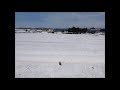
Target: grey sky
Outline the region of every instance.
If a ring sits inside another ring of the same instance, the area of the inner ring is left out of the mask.
[[[16,12],[15,15],[15,27],[42,27],[57,28],[66,28],[74,26],[79,27],[89,27],[104,28],[105,26],[105,12]]]

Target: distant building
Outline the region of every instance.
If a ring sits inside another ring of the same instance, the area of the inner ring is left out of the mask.
[[[26,29],[26,32],[31,32],[31,29]]]
[[[90,28],[90,30],[89,28],[87,32],[90,33],[94,34],[95,33],[99,33],[100,32],[100,28]]]
[[[52,29],[48,29],[47,32],[50,33],[54,33],[54,30]]]
[[[22,29],[16,28],[15,31],[15,33],[25,33],[26,31],[26,29]]]
[[[44,30],[39,29],[38,29],[35,31],[40,33]]]

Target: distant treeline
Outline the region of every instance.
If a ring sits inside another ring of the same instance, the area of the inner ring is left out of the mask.
[[[91,34],[98,33],[98,32],[102,32],[105,33],[105,29],[104,28],[100,28],[98,29],[98,28],[94,28],[93,26],[92,28],[79,28],[79,27],[74,27],[74,26],[70,28],[57,28],[57,29],[52,29],[52,28],[16,28],[16,29],[21,29],[21,30],[19,30],[19,31],[23,31],[23,32],[33,32],[34,34],[35,32],[39,32],[40,34],[41,32],[45,31],[49,33],[57,33],[57,32],[60,32],[64,34],[85,34],[85,33],[91,33]],[[18,31],[15,31],[18,32]],[[22,30],[22,29],[24,29]]]
[[[78,28],[74,27],[71,27],[73,28],[68,28],[68,33],[77,34],[86,33],[87,32],[87,28],[82,28],[76,27]]]
[[[71,27],[73,28],[68,28],[68,34],[78,34],[91,33],[93,34],[99,32],[103,32],[104,34],[105,30],[106,29],[99,29],[99,30],[93,27],[89,29],[87,28],[82,28],[76,27],[78,28],[75,27]]]

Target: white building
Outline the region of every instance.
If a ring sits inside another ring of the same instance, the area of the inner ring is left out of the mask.
[[[44,30],[38,29],[37,29],[36,32],[40,32],[40,33]]]
[[[24,29],[15,29],[15,33],[25,33],[27,31]]]
[[[50,29],[46,32],[51,33],[55,31],[52,29]]]

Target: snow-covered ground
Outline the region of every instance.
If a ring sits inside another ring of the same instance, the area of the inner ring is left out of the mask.
[[[105,35],[95,34],[65,34],[39,33],[16,33],[15,36],[15,78],[105,78]],[[58,62],[62,62],[62,63],[61,67]]]

